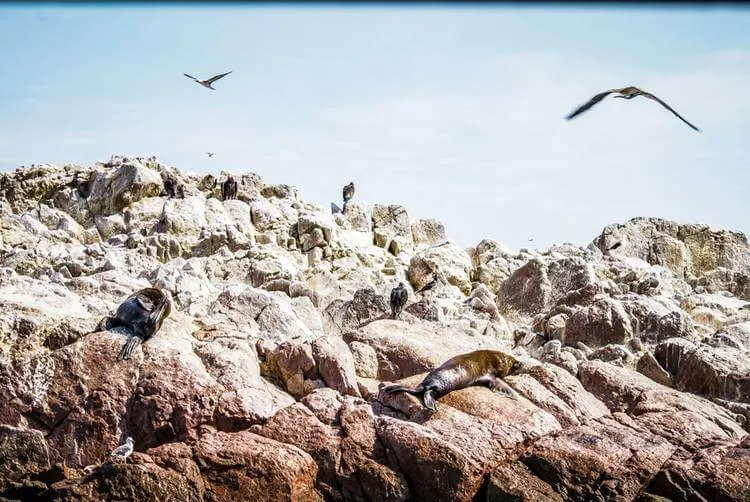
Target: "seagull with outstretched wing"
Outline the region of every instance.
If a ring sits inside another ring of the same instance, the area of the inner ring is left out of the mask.
[[[566,120],[570,120],[585,112],[601,101],[610,94],[617,93],[616,98],[621,98],[630,100],[637,96],[642,96],[656,101],[697,132],[701,132],[701,130],[692,124],[680,115],[666,103],[656,96],[650,93],[633,86],[605,91],[595,95],[586,103],[582,105],[566,117]]]
[[[211,84],[233,72],[231,71],[225,73],[214,76],[206,80],[200,80],[190,75],[184,73],[182,74],[191,79],[201,85],[212,90],[216,90]]]

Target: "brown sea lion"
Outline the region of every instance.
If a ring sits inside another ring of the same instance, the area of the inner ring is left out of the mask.
[[[455,356],[431,371],[416,388],[410,389],[400,385],[391,385],[382,390],[387,393],[405,392],[417,396],[421,395],[425,406],[433,412],[438,411],[435,400],[452,391],[476,385],[486,386],[495,391],[501,392],[511,397],[515,397],[515,392],[501,379],[517,371],[520,367],[520,363],[512,355],[496,350],[479,350]]]
[[[159,330],[164,319],[171,314],[171,300],[169,296],[164,290],[156,288],[144,288],[130,295],[120,304],[114,316],[102,318],[97,329],[103,331],[119,326],[128,328],[134,333],[123,347],[117,357],[117,361],[130,359],[136,347],[150,338]]]

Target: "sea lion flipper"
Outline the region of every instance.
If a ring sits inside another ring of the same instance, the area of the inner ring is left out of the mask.
[[[161,326],[161,322],[165,316],[165,312],[169,306],[169,304],[167,301],[163,301],[155,308],[151,312],[145,324],[146,331],[146,335],[149,337],[153,335]]]
[[[131,358],[135,349],[142,341],[141,337],[135,336],[131,336],[130,338],[123,347],[118,355],[117,359],[118,361],[127,360]]]
[[[437,406],[433,395],[434,391],[433,389],[429,389],[424,392],[423,397],[424,405],[433,412],[437,412]]]
[[[495,377],[488,380],[487,385],[493,392],[497,392],[506,396],[513,399],[517,399],[517,393],[513,388],[500,378]]]
[[[409,389],[401,385],[394,384],[386,387],[382,390],[386,393],[390,394],[398,392],[402,392],[413,393],[412,389]]]
[[[140,307],[148,312],[152,312],[154,309],[154,303],[151,299],[144,295],[138,293],[135,298]]]

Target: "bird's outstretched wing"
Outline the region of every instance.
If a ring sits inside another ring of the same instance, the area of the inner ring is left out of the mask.
[[[208,84],[210,84],[232,73],[232,71],[230,71],[225,73],[217,75],[216,75],[212,77],[205,82]]]
[[[696,131],[701,133],[701,130],[692,124],[680,115],[666,103],[662,100],[656,96],[648,92],[642,91],[642,95],[653,100],[659,103],[671,112],[690,127]]]
[[[199,82],[199,80],[192,76],[187,74],[183,73],[183,75],[191,79],[196,82]]]
[[[607,91],[600,93],[591,98],[588,102],[582,105],[566,117],[565,116],[566,120],[570,120],[586,111],[604,99],[608,95],[614,92],[618,92],[618,89],[612,89]]]

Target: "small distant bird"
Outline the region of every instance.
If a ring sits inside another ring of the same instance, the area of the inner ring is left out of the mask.
[[[437,279],[437,275],[433,274],[433,278],[415,293],[421,293],[432,289],[436,286],[438,281]]]
[[[696,131],[701,132],[700,129],[693,125],[680,115],[666,103],[651,93],[644,91],[636,87],[632,86],[618,89],[613,89],[597,94],[586,103],[578,108],[565,118],[570,120],[583,113],[601,101],[610,94],[615,93],[619,94],[614,98],[621,98],[629,100],[637,96],[644,96],[657,102],[671,112],[690,127]]]
[[[390,296],[390,303],[392,314],[392,319],[398,319],[407,301],[408,297],[408,292],[404,286],[403,282],[399,282],[398,286],[392,289]]]
[[[208,157],[212,157],[216,154],[213,152],[206,152],[206,153]]]
[[[206,80],[200,80],[190,75],[184,73],[182,74],[191,79],[201,85],[212,90],[217,90],[210,85],[216,81],[232,73],[232,71],[217,75],[216,75]]]
[[[134,448],[134,441],[131,437],[127,437],[125,444],[119,446],[114,450],[112,451],[111,456],[113,458],[117,461],[123,461],[127,459],[133,452]]]
[[[343,205],[342,212],[345,212],[349,200],[353,198],[355,191],[354,183],[350,181],[350,183],[344,186],[342,191],[343,199]]]
[[[618,248],[622,245],[622,241],[618,241],[610,247],[605,250],[608,251],[614,250]]]
[[[533,242],[534,240],[534,238],[529,238],[528,240],[529,242]]]

